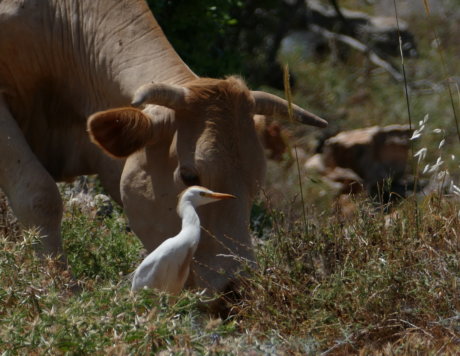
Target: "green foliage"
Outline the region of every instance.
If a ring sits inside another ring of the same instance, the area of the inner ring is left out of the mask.
[[[163,0],[159,1],[149,0],[148,3],[153,13],[172,45],[183,59],[198,75],[218,78],[233,74],[243,75],[253,85],[272,84],[276,86],[282,86],[282,75],[279,65],[275,63],[277,51],[281,40],[291,26],[299,21],[296,11],[305,4],[300,0],[291,5],[283,1],[269,0],[253,0],[249,1],[233,0],[207,0],[179,1]]]
[[[141,245],[137,237],[132,233],[127,233],[127,226],[124,218],[115,212],[112,217],[96,218],[90,216],[76,207],[67,211],[67,215],[63,222],[63,231],[64,247],[67,253],[69,263],[76,278],[88,277],[93,278],[97,277],[114,280],[118,279],[120,275],[125,275],[133,270],[136,262],[138,262]]]
[[[148,0],[149,5],[170,42],[187,64],[200,75],[205,76],[221,77],[230,73],[239,73],[241,66],[241,57],[237,50],[230,45],[234,42],[231,37],[233,29],[238,25],[238,20],[232,15],[243,3],[239,0],[212,0],[178,1],[164,0],[160,1]]]
[[[133,241],[133,235],[120,230],[124,225],[109,218],[103,221],[75,209],[65,215],[64,230],[67,252],[73,273],[63,272],[59,263],[52,259],[39,260],[33,250],[40,241],[39,235],[32,231],[16,236],[3,236],[0,240],[0,326],[0,349],[3,355],[30,354],[86,354],[90,353],[115,354],[146,354],[168,349],[177,351],[184,348],[204,349],[203,344],[211,339],[211,335],[226,335],[233,329],[231,321],[225,325],[218,323],[204,330],[206,322],[198,311],[198,306],[209,300],[197,294],[185,293],[177,298],[170,298],[166,295],[149,290],[143,290],[133,296],[129,290],[129,281],[118,274],[124,274],[139,262],[139,243]]]
[[[250,222],[250,226],[251,230],[257,237],[261,238],[265,235],[272,229],[272,218],[267,208],[262,202],[258,201],[253,204],[251,211]]]

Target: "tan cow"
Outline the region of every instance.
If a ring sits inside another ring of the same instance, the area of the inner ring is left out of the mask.
[[[122,203],[132,228],[149,252],[180,229],[180,222],[175,212],[178,193],[188,185],[199,183],[211,189],[237,195],[237,200],[200,208],[199,213],[205,232],[196,255],[195,278],[190,279],[189,284],[214,290],[224,290],[237,266],[234,259],[217,255],[234,253],[249,259],[253,259],[248,230],[249,208],[264,174],[265,162],[263,150],[254,129],[253,114],[262,114],[287,116],[287,102],[264,92],[250,92],[242,80],[232,77],[222,80],[198,78],[180,59],[169,43],[143,0],[1,0],[0,5],[0,88],[4,88],[0,96],[0,186],[5,192],[16,215],[25,226],[38,226],[43,236],[43,252],[48,253],[61,253],[60,223],[62,214],[62,205],[55,181],[69,180],[82,174],[98,174],[103,185],[114,199]],[[326,126],[325,121],[295,106],[294,115],[299,121],[318,126]],[[109,156],[90,141],[85,120],[92,114],[88,126],[92,138]],[[128,106],[132,100],[137,107],[146,104],[143,111]]]

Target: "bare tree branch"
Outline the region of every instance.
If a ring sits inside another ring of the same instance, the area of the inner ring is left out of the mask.
[[[367,46],[359,41],[349,36],[332,32],[325,29],[316,25],[310,25],[310,30],[314,32],[319,34],[325,38],[332,40],[338,41],[347,45],[354,49],[366,54],[371,62],[387,71],[395,80],[399,82],[403,81],[403,77],[401,73],[394,68],[391,64],[380,57],[371,49]]]

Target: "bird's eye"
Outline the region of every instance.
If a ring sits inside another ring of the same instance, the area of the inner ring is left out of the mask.
[[[195,174],[187,172],[182,172],[181,171],[180,176],[183,182],[186,186],[200,185],[200,181],[199,177]]]

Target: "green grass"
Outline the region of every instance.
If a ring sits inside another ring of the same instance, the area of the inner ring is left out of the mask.
[[[94,353],[105,354],[154,353],[162,349],[179,350],[183,348],[204,349],[204,342],[228,333],[234,329],[232,321],[222,324],[216,322],[214,327],[206,329],[209,319],[198,310],[198,305],[207,301],[204,297],[193,293],[183,293],[178,299],[170,300],[167,295],[159,295],[146,289],[135,295],[131,295],[129,281],[121,276],[131,271],[139,260],[139,243],[133,240],[132,234],[120,233],[120,225],[111,218],[101,221],[96,218],[90,218],[74,209],[71,215],[67,215],[64,224],[65,245],[74,278],[67,272],[63,272],[53,259],[39,260],[34,253],[34,246],[40,242],[35,233],[29,232],[14,236],[6,236],[1,239],[0,269],[2,277],[0,284],[0,313],[1,317],[0,348],[5,355],[24,354],[81,354]],[[67,229],[72,222],[72,230]]]
[[[69,255],[68,257],[69,263],[76,278],[84,277],[116,280],[120,274],[124,275],[134,269],[133,262],[137,261],[141,247],[141,243],[133,233],[128,233],[125,219],[121,216],[119,212],[115,211],[113,217],[104,219],[95,217],[91,217],[79,211],[76,207],[66,214],[63,224],[63,233],[65,237],[64,246]]]

